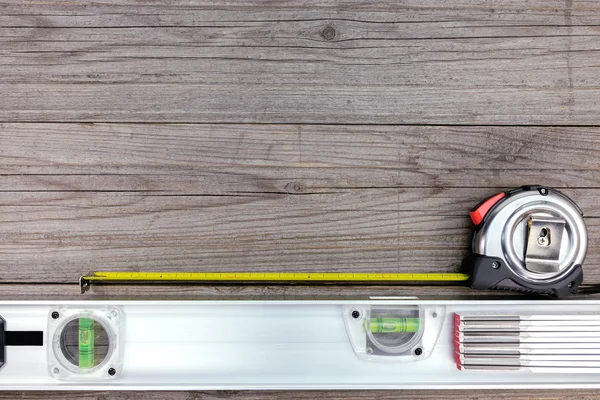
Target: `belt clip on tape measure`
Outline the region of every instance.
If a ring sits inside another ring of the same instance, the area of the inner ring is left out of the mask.
[[[471,274],[470,284],[473,289],[502,289],[533,293],[546,294],[561,298],[571,294],[579,293],[578,287],[583,281],[582,265],[587,251],[587,234],[581,210],[570,198],[556,190],[541,186],[524,186],[513,190],[497,194],[481,202],[470,213],[471,218],[476,227],[473,234],[472,245],[472,253],[463,260],[463,269]]]

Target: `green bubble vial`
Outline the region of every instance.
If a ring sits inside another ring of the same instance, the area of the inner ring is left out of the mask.
[[[79,363],[79,368],[86,369],[94,367],[94,320],[90,318],[79,318],[78,343]]]
[[[365,329],[368,323],[368,329],[373,333],[413,333],[418,332],[420,324],[419,318],[411,318],[389,317],[383,317],[379,318],[372,318],[365,322]]]

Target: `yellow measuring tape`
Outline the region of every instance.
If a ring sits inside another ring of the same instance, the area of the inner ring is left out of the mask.
[[[90,284],[101,283],[124,283],[128,282],[151,283],[161,282],[200,283],[221,283],[226,282],[231,283],[242,282],[271,283],[284,284],[291,283],[347,283],[351,284],[370,283],[393,284],[405,284],[423,282],[434,282],[438,283],[463,282],[467,281],[471,275],[460,273],[347,273],[323,272],[95,272],[89,275],[81,277],[80,282],[82,293],[86,291]]]

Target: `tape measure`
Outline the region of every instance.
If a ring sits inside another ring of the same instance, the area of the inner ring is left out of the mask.
[[[433,282],[445,283],[450,282],[465,282],[470,278],[470,274],[458,273],[339,273],[319,272],[313,273],[293,272],[289,273],[283,272],[230,272],[226,273],[212,272],[95,272],[90,275],[81,278],[84,284],[95,283],[112,282],[217,282],[236,283],[240,282],[247,283],[317,283],[338,283],[361,284],[365,283],[378,284]]]
[[[426,283],[431,284],[455,284],[465,283],[475,289],[501,289],[544,294],[561,297],[580,292],[579,287],[583,279],[582,264],[587,250],[587,234],[581,211],[571,199],[557,190],[541,186],[525,186],[497,194],[481,202],[469,214],[475,226],[470,254],[463,260],[461,273],[370,273],[296,272],[96,272],[80,278],[80,286],[83,294],[92,284],[139,282],[217,283],[320,284],[381,284],[400,285]]]
[[[471,273],[470,286],[475,289],[500,289],[545,294],[561,298],[571,294],[579,293],[579,286],[583,280],[582,265],[587,251],[587,234],[582,212],[574,202],[560,191],[541,186],[524,186],[519,188],[498,194],[483,201],[471,211],[470,216],[476,227],[473,233],[471,254],[463,260],[463,270]]]

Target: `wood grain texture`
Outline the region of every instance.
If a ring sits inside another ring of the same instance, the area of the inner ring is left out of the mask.
[[[456,124],[491,124],[592,125],[600,123],[595,104],[600,93],[598,55],[598,4],[588,1],[499,1],[490,7],[473,0],[457,0],[442,6],[429,0],[420,0],[401,3],[392,0],[373,3],[354,1],[323,5],[321,1],[272,3],[232,1],[215,8],[212,2],[196,1],[178,3],[141,1],[132,6],[124,2],[89,4],[83,1],[61,2],[4,2],[0,32],[0,53],[3,67],[0,71],[0,120],[4,121],[253,122],[275,123]]]
[[[0,149],[3,161],[0,167],[0,190],[56,190],[60,189],[137,190],[151,189],[184,193],[230,194],[243,191],[258,192],[304,193],[339,188],[432,187],[441,189],[447,187],[491,188],[519,186],[525,182],[542,182],[555,187],[600,188],[597,172],[600,168],[600,127],[504,127],[286,125],[134,124],[17,124],[5,123],[0,125]]]
[[[65,2],[54,0],[41,1],[35,0],[3,0],[3,12],[0,20],[2,26],[21,27],[63,27],[70,26],[91,28],[126,27],[202,26],[214,21],[234,22],[279,21],[283,23],[300,20],[318,20],[337,19],[361,22],[384,23],[401,23],[444,22],[451,23],[472,22],[478,25],[494,21],[496,26],[512,28],[517,20],[535,26],[563,26],[588,24],[592,25],[598,22],[600,18],[594,11],[598,6],[596,2],[589,0],[579,0],[567,3],[561,0],[500,0],[495,2],[493,8],[476,0],[462,0],[442,5],[434,0],[359,2],[352,0],[342,0],[332,3],[319,0],[307,0],[300,2],[289,0],[281,0],[275,4],[264,1],[225,0],[220,2],[218,8],[211,0],[182,0],[177,2],[142,0],[133,5],[130,1],[124,0],[91,3],[81,0]],[[570,10],[571,21],[565,21],[565,9]]]

